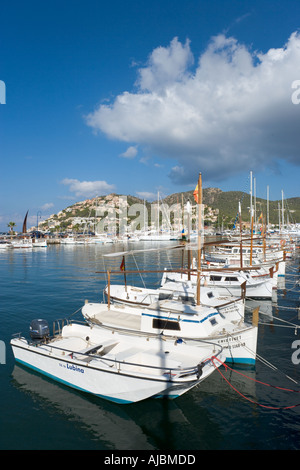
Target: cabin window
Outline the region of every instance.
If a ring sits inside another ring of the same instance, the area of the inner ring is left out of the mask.
[[[213,292],[208,292],[207,294],[208,298],[213,298],[214,297]]]
[[[213,318],[209,320],[212,326],[215,326],[217,324],[217,320],[214,318]]]
[[[210,278],[211,281],[220,281],[221,280],[221,276],[211,275]]]
[[[191,297],[187,295],[179,295],[178,297],[178,301],[179,300],[183,302],[192,302],[194,299],[194,297]]]
[[[153,319],[152,327],[155,329],[171,330],[175,330],[179,331],[181,330],[179,322],[155,318],[156,319]]]
[[[159,293],[159,300],[171,300],[173,296],[173,294],[171,293]]]
[[[227,277],[226,276],[225,281],[237,281],[237,278],[235,277]]]

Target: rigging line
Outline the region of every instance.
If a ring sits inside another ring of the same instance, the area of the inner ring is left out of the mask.
[[[67,319],[70,319],[72,317],[81,310],[82,307],[79,307],[79,308],[67,317]]]
[[[298,382],[283,372],[279,370],[276,366],[272,364],[264,358],[261,356],[257,354],[256,358],[263,364],[268,367],[272,370],[278,372],[283,375],[283,376],[289,380],[290,380],[294,383],[298,385]]]
[[[137,271],[138,270],[141,280],[143,284],[144,288],[146,288],[145,282],[144,281],[143,276],[142,276],[137,264],[134,254],[135,253],[132,253],[132,257],[136,266]]]
[[[276,317],[275,319],[282,322],[283,323],[289,324],[287,325],[294,328],[300,328],[300,325],[295,324],[283,319],[279,318]],[[272,324],[272,326],[284,326],[282,325],[276,325]],[[266,323],[260,323],[263,324],[268,324]]]
[[[279,325],[272,323],[268,323],[259,321],[259,325],[270,326],[274,327],[289,328],[296,330],[300,328],[300,325],[294,325],[296,326],[290,325]]]

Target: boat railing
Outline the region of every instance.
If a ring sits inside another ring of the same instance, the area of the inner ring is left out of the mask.
[[[213,361],[213,359],[221,354],[222,347],[219,352],[215,352],[212,357],[209,355],[199,363],[188,367],[173,367],[161,365],[146,364],[139,362],[132,362],[115,357],[109,357],[101,356],[101,350],[98,354],[94,351],[98,348],[94,346],[89,350],[79,350],[75,351],[64,347],[55,346],[51,342],[43,344],[43,348],[49,348],[49,352],[51,353],[60,351],[64,359],[70,358],[75,365],[79,362],[80,364],[89,366],[89,363],[94,359],[101,362],[109,367],[115,367],[118,373],[129,374],[133,373],[138,374],[148,370],[153,371],[152,373],[156,375],[158,371],[161,371],[163,376],[171,380],[182,379],[195,375],[199,378],[202,374],[202,370],[206,364]],[[97,347],[100,349],[100,345]]]
[[[70,321],[69,320],[65,318],[66,319],[58,319],[53,321],[53,336],[60,336],[62,332],[63,327],[66,325],[70,323]]]
[[[62,331],[63,327],[67,325],[71,325],[75,320],[72,320],[70,315],[70,317],[61,319],[57,319],[53,321],[53,325],[52,329],[53,333],[53,337],[60,336],[61,336]],[[85,324],[85,322],[84,321],[80,322],[81,321],[76,320],[76,323],[80,323]]]

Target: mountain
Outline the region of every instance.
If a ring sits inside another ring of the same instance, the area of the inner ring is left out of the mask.
[[[86,227],[88,223],[94,220],[98,213],[98,219],[109,215],[128,224],[143,212],[144,204],[147,210],[149,226],[154,217],[156,201],[151,203],[130,195],[124,196],[112,193],[106,196],[101,196],[76,203],[51,216],[38,226],[43,230],[55,230],[64,231],[68,229],[81,230]],[[230,228],[237,219],[238,207],[241,202],[243,224],[248,224],[250,219],[249,211],[250,203],[250,194],[238,191],[232,191],[224,192],[218,188],[203,188],[204,217],[205,224],[219,227]],[[300,197],[284,200],[284,221],[291,223],[300,223]],[[185,206],[188,200],[195,207],[193,191],[187,191],[182,193],[175,193],[164,198],[160,203],[163,210],[163,204],[170,208],[178,203],[181,207]],[[282,219],[282,201],[269,201],[269,220],[270,224],[278,225],[280,217],[280,224]],[[256,198],[256,220],[262,212],[265,222],[267,215],[267,200],[260,198]],[[176,216],[172,214],[171,219],[171,224]]]
[[[241,205],[242,222],[248,222],[250,219],[250,194],[239,191],[232,191],[224,192],[217,188],[203,188],[203,204],[211,208],[212,211],[218,211],[218,224],[221,225],[223,220],[224,227],[228,224],[232,224],[235,220],[237,216],[240,201]],[[300,223],[300,197],[296,197],[284,200],[284,219],[286,224],[287,218],[289,223]],[[282,200],[269,201],[269,220],[270,224],[278,225],[280,216],[280,224],[282,213]],[[179,200],[183,199],[184,205],[188,200],[194,202],[193,191],[188,191],[183,193],[176,193],[169,196],[163,200],[168,204],[172,204]],[[260,198],[256,198],[256,215],[257,220],[262,212],[265,221],[267,217],[267,200]],[[254,207],[254,197],[252,203]]]

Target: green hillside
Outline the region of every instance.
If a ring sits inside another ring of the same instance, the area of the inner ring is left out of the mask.
[[[144,201],[133,196],[120,196],[116,194],[112,194],[105,196],[101,196],[97,198],[89,199],[76,203],[51,216],[45,221],[40,224],[41,229],[61,231],[70,230],[80,230],[96,217],[97,209],[104,207],[103,217],[109,210],[110,205],[116,209],[116,217],[124,217],[124,207],[127,212],[127,225],[136,218],[136,214],[129,210],[133,204],[137,204],[144,205]],[[250,224],[250,195],[246,193],[238,191],[232,191],[224,192],[217,188],[204,188],[203,193],[204,215],[205,225],[210,225],[219,228],[232,228],[233,224],[238,222],[237,216],[240,201],[241,204],[243,225]],[[288,199],[284,201],[284,223],[300,223],[300,198],[297,197]],[[175,193],[167,197],[160,202],[164,203],[170,207],[176,204],[185,205],[189,199],[193,206],[196,205],[193,195],[193,190],[181,193]],[[282,201],[269,201],[269,223],[278,226],[280,216],[280,224],[282,215]],[[256,220],[263,214],[264,222],[267,222],[267,203],[266,199],[256,198]],[[151,203],[146,200],[146,206],[148,213],[148,222],[150,225],[151,207]],[[123,208],[119,207],[120,199],[125,201]],[[192,216],[192,222],[195,221],[195,208]],[[171,224],[175,219],[173,213],[171,216]],[[158,203],[154,200],[152,204]]]
[[[250,221],[250,194],[239,191],[232,191],[224,192],[217,188],[203,188],[203,204],[207,205],[218,212],[218,225],[222,225],[222,221],[225,226],[235,221],[238,211],[240,201],[241,203],[241,211],[243,223]],[[284,202],[284,221],[291,223],[300,223],[300,197],[286,199]],[[270,224],[278,225],[280,215],[280,223],[282,212],[282,201],[269,201],[269,220]],[[188,191],[183,193],[176,193],[169,196],[163,200],[168,204],[174,204],[183,201],[184,205],[189,200],[194,203],[193,191]],[[267,216],[267,200],[260,198],[256,198],[256,218],[258,219],[261,213],[263,213],[263,217],[266,222]],[[253,207],[254,209],[254,197],[252,200]]]

